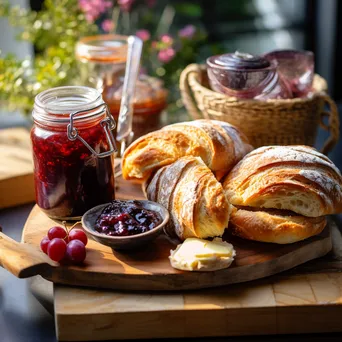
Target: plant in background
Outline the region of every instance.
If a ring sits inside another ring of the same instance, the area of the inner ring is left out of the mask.
[[[75,45],[80,37],[92,34],[106,33],[135,34],[141,38],[144,42],[142,62],[142,69],[150,75],[162,78],[166,87],[170,90],[169,109],[176,109],[181,107],[178,86],[178,82],[181,71],[188,63],[195,62],[206,37],[204,31],[192,25],[186,24],[188,20],[196,21],[201,17],[201,8],[197,5],[177,1],[172,6],[166,1],[142,0],[120,0],[116,1],[108,0],[45,0],[42,11],[37,12],[10,5],[8,0],[0,0],[0,16],[8,17],[10,24],[19,29],[18,39],[32,42],[35,47],[35,55],[33,59],[19,60],[12,55],[4,56],[0,54],[0,102],[11,110],[19,110],[26,114],[31,111],[35,95],[48,88],[76,83],[78,74],[74,51]]]
[[[10,6],[8,1],[0,0],[0,15],[8,17],[10,24],[19,29],[18,39],[32,42],[37,50],[33,60],[29,57],[24,60],[19,60],[12,55],[4,56],[0,54],[0,102],[11,110],[19,110],[24,113],[29,113],[32,109],[34,98],[40,91],[53,87],[69,84],[77,74],[74,52],[74,47],[79,37],[88,34],[96,33],[98,30],[96,24],[89,24],[86,19],[76,0],[46,0],[42,11],[36,12],[24,9],[17,6]]]
[[[202,12],[200,5],[189,2],[174,1],[136,0],[118,0],[112,10],[111,19],[107,18],[106,20],[110,20],[113,24],[109,32],[123,34],[135,34],[144,41],[142,60],[142,70],[146,73],[151,76],[162,78],[166,87],[169,91],[169,113],[182,108],[182,102],[180,98],[179,87],[179,78],[182,71],[188,64],[193,63],[201,59],[201,51],[206,41],[206,34],[203,28],[200,27],[200,19]],[[197,25],[189,24],[189,21],[198,23]]]

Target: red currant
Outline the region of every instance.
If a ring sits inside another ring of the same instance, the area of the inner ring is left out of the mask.
[[[47,250],[47,253],[50,258],[51,259],[58,262],[62,260],[64,257],[66,252],[67,246],[65,241],[61,238],[54,238],[49,242]]]
[[[83,242],[86,247],[88,240],[87,236],[84,231],[80,229],[72,229],[69,234],[69,241],[76,240]]]
[[[86,256],[86,250],[85,246],[83,242],[79,240],[73,240],[68,243],[68,244],[66,248],[66,259],[74,263],[81,263],[85,260]]]
[[[48,238],[51,240],[55,238],[67,239],[67,233],[65,229],[59,226],[55,226],[51,228],[50,228],[48,232]]]
[[[50,239],[48,237],[44,237],[41,241],[40,246],[41,250],[46,254],[47,254],[48,244],[50,243]]]

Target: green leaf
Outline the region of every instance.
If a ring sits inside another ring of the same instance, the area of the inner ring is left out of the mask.
[[[174,7],[176,11],[176,14],[180,14],[191,17],[201,17],[202,15],[202,9],[200,5],[191,3],[182,3],[178,4],[175,4]]]

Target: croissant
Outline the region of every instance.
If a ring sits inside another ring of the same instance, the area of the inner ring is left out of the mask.
[[[294,213],[281,210],[272,209],[265,211],[262,210],[238,209],[231,213],[229,225],[233,234],[246,239],[264,242],[269,242],[281,244],[285,244],[297,242],[318,234],[321,233],[326,225],[326,220],[325,216],[321,217],[305,217]]]
[[[230,203],[234,205],[264,208],[286,209],[308,217],[318,217],[342,212],[342,178],[340,172],[330,159],[309,146],[270,146],[259,148],[249,153],[235,166],[224,180],[223,185]]]
[[[167,126],[162,129],[146,135],[138,139],[129,146],[125,152],[122,161],[122,174],[124,179],[129,180],[133,180],[141,183],[147,180],[151,174],[161,167],[172,163],[184,156],[189,156],[200,157],[207,166],[213,171],[217,171],[221,175],[225,174],[240,160],[249,152],[252,148],[244,134],[235,127],[227,123],[213,120],[197,120],[193,121],[175,124]]]
[[[171,165],[160,168],[150,180],[144,184],[144,190],[148,199],[160,203],[169,210],[171,218],[170,223],[165,229],[166,233],[171,236],[180,238],[182,240],[191,237],[205,238],[210,237],[221,236],[228,225],[231,207],[226,197],[220,182],[218,182],[213,174],[200,158],[192,157],[182,157]]]

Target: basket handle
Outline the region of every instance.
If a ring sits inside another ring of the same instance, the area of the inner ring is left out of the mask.
[[[328,105],[329,109],[328,111],[322,110],[320,117],[320,127],[329,132],[330,135],[325,142],[321,150],[322,153],[327,154],[331,151],[338,141],[339,139],[339,119],[338,110],[335,102],[331,98],[328,94],[323,94],[320,96],[323,101],[324,105],[322,106]],[[323,123],[325,118],[328,118],[328,124]]]
[[[203,115],[198,107],[189,83],[189,78],[192,74],[192,76],[196,76],[200,75],[201,71],[200,65],[196,64],[190,64],[183,70],[180,76],[180,87],[182,99],[185,106],[194,120],[203,119]]]

